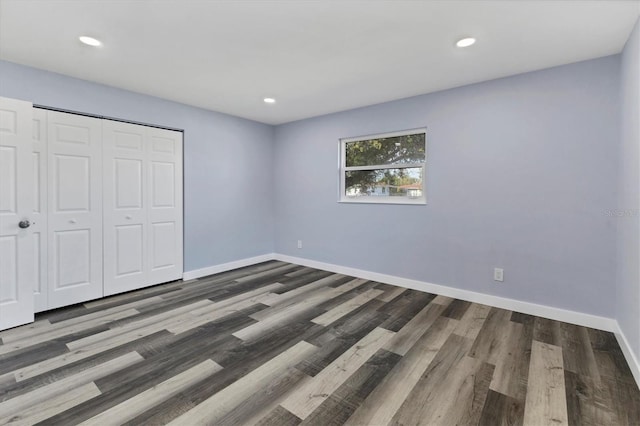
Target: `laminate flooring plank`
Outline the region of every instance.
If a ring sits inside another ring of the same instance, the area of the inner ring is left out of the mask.
[[[447,307],[440,304],[430,303],[418,313],[401,329],[385,344],[385,349],[402,356],[406,354],[411,348],[438,318]]]
[[[321,290],[309,296],[304,300],[273,313],[272,315],[262,319],[255,323],[233,333],[234,336],[246,341],[258,339],[263,335],[280,328],[289,323],[301,320],[311,314],[313,315],[310,319],[318,314],[316,306],[323,301],[331,298],[331,294],[330,290]],[[270,309],[268,308],[251,316],[252,319],[263,318],[260,314]]]
[[[251,274],[243,277],[239,277],[234,280],[240,283],[247,281],[257,280],[262,278],[283,275],[283,276],[288,273],[301,268],[297,265],[289,264],[285,264],[282,266],[278,267],[264,271]]]
[[[0,393],[4,393],[6,389],[12,386],[16,386],[16,382],[13,371],[10,372],[2,375],[0,375]]]
[[[83,402],[100,395],[100,392],[93,382],[72,388],[65,392],[53,396],[45,402],[47,404],[40,404],[29,407],[12,416],[4,418],[0,418],[0,424],[31,425],[37,423],[53,416]]]
[[[216,426],[222,426],[249,425],[257,423],[261,419],[266,416],[279,405],[279,401],[284,399],[297,392],[300,387],[311,378],[296,368],[288,368],[286,372],[280,375],[269,382],[261,389],[242,401],[239,405],[225,415],[216,420]]]
[[[12,416],[28,408],[41,403],[67,391],[94,381],[99,378],[143,360],[141,356],[135,352],[132,352],[76,374],[36,389],[26,394],[22,395],[3,401],[0,405],[0,417]]]
[[[140,424],[166,424],[251,372],[300,342],[306,340],[322,331],[323,327],[307,322],[296,322],[288,325],[282,329],[249,343],[240,340],[230,335],[225,335],[223,339],[214,343],[215,347],[214,352],[207,355],[225,368],[209,380],[203,380],[198,384],[184,391],[165,403],[162,409],[152,413],[147,413]],[[196,348],[197,354],[201,353],[200,348]]]
[[[385,293],[379,297],[377,298],[380,300],[384,302],[389,302],[399,296],[406,291],[407,291],[407,288],[392,286],[391,287],[391,288],[385,291]]]
[[[317,270],[314,269],[309,267],[301,267],[301,268],[295,271],[291,272],[285,274],[285,276],[292,278],[311,273]]]
[[[533,336],[534,340],[552,345],[559,346],[561,345],[560,336],[560,322],[540,317],[535,317],[534,324],[534,332]]]
[[[381,349],[357,370],[303,421],[302,424],[309,425],[343,425],[356,409],[398,362],[402,357],[394,353]]]
[[[432,294],[411,290],[407,290],[389,302],[385,303],[380,309],[380,311],[389,315],[389,317],[381,327],[395,332],[399,331],[433,300],[436,296]]]
[[[500,346],[499,351],[493,359],[495,363],[495,369],[491,383],[490,389],[520,401],[524,401],[527,387],[533,330],[533,322],[523,323],[509,321],[504,328],[503,332],[506,336],[504,344]]]
[[[34,322],[6,330],[0,331],[0,339],[3,345],[6,338],[9,337],[9,341],[17,335],[33,335],[39,332],[40,329],[46,328],[52,326],[48,319],[36,319]]]
[[[46,331],[42,334],[37,334],[33,336],[23,336],[21,340],[11,341],[0,347],[0,355],[23,348],[31,346],[42,340],[52,340],[64,336],[77,333],[87,329],[106,325],[116,320],[132,316],[140,313],[134,309],[128,309],[126,310],[117,312],[104,316],[92,319],[87,319],[86,321],[71,325],[59,327],[57,322],[50,330]]]
[[[195,284],[198,285],[202,284],[207,285],[217,285],[235,282],[236,279],[249,276],[261,272],[281,267],[286,264],[283,262],[275,261],[273,262],[267,262],[237,269],[223,272],[198,278]]]
[[[600,381],[600,376],[591,344],[587,329],[582,327],[562,322],[559,324],[560,332],[560,345],[563,351],[563,360],[565,369],[580,375],[589,377],[598,382]]]
[[[278,406],[266,416],[254,425],[257,426],[298,426],[302,421],[301,419],[282,407]]]
[[[227,335],[221,335],[206,339],[202,333],[195,333],[182,339],[167,344],[164,350],[145,359],[144,363],[133,365],[109,375],[95,380],[96,384],[103,394],[110,394],[119,395],[123,389],[127,392],[134,388],[139,388],[144,384],[148,388],[169,379],[173,375],[181,373],[210,358],[212,354],[236,343],[237,339]]]
[[[435,357],[454,330],[456,322],[440,316],[434,323],[420,338],[415,344],[384,378],[344,424],[353,426],[360,425],[379,424],[383,425],[389,423]]]
[[[90,350],[78,349],[61,354],[27,366],[19,369],[14,370],[15,379],[19,382],[39,376],[55,370],[65,368],[68,374],[74,370],[85,368],[89,365],[95,365],[110,359],[123,355],[128,352],[135,351],[143,355],[140,350],[146,343],[168,337],[170,334],[164,330],[151,335],[116,346],[108,349],[101,347]]]
[[[173,284],[168,284],[164,283],[156,286],[111,296],[84,303],[83,305],[89,312],[98,309],[109,309],[113,307],[119,306],[132,303],[143,300],[157,297],[161,298],[165,295],[182,290],[177,283]],[[55,320],[65,320],[73,317],[60,312],[60,315],[55,316]],[[180,285],[189,285],[184,282],[180,282]]]
[[[472,303],[460,320],[454,333],[460,336],[475,340],[483,326],[491,310],[491,307],[482,304]]]
[[[318,349],[314,345],[304,342],[300,342],[294,346],[235,382],[226,387],[170,423],[170,425],[191,425],[212,424],[236,407],[258,390],[267,386],[273,380],[284,374],[294,365]]]
[[[213,302],[205,299],[173,310],[139,320],[131,322],[119,327],[115,327],[109,330],[67,343],[67,347],[72,350],[80,348],[91,348],[97,346],[115,345],[119,342],[130,340],[134,336],[141,337],[161,330],[170,325],[174,324],[184,317],[190,315],[190,312],[196,309],[213,304]]]
[[[41,387],[60,380],[67,378],[85,370],[101,364],[107,360],[119,357],[128,353],[136,351],[139,347],[139,340],[133,344],[109,350],[84,360],[64,365],[29,378],[17,380],[12,384],[7,384],[0,394],[0,401],[5,400],[26,394]],[[16,376],[23,370],[15,370],[9,374]],[[158,338],[158,336],[149,336],[153,338]],[[163,333],[162,334],[167,335],[170,333]]]
[[[85,314],[56,322],[47,326],[41,326],[36,329],[25,328],[19,327],[12,330],[4,338],[5,343],[26,340],[41,339],[43,335],[49,340],[59,336],[76,332],[76,330],[91,328],[97,325],[110,323],[119,319],[134,315],[139,314],[138,308],[147,305],[153,305],[163,300],[158,297],[151,297],[129,303],[116,306],[108,309],[98,308]]]
[[[437,295],[433,300],[432,303],[439,304],[445,306],[447,306],[455,300],[453,298],[441,295]]]
[[[259,320],[259,322],[236,332],[233,335],[243,340],[250,340],[258,337],[269,330],[275,329],[282,325],[300,318],[308,313],[319,304],[323,302],[346,292],[362,284],[363,280],[356,279],[335,288],[322,288],[313,290],[304,295],[304,299],[300,300],[293,304],[279,304],[251,315],[251,318]]]
[[[499,393],[489,389],[485,403],[478,425],[481,426],[522,426],[524,418],[524,402]]]
[[[83,425],[90,425],[101,426],[107,424],[122,424],[134,418],[138,415],[170,398],[195,382],[212,375],[223,368],[211,360],[208,359],[195,366],[151,388],[146,390],[127,400],[106,410],[95,416],[81,423]]]
[[[460,424],[477,424],[480,418],[485,401],[494,367],[478,359],[471,358],[465,355],[472,343],[465,338],[451,334],[438,353],[405,400],[391,421],[392,424],[414,424],[437,425]]]
[[[510,345],[507,341],[508,333],[504,332],[510,326],[522,328],[522,325],[510,322],[511,311],[498,308],[491,308],[491,309],[479,332],[469,353],[470,357],[481,359],[491,364],[496,365],[501,354],[509,348],[503,347]]]
[[[276,283],[271,285],[250,291],[216,302],[211,305],[196,309],[190,312],[193,318],[188,318],[174,325],[168,326],[167,330],[175,334],[178,334],[194,328],[220,319],[239,311],[261,303],[272,294],[270,290],[279,288],[280,284]],[[265,304],[264,308],[268,308]],[[260,310],[253,313],[260,312]]]
[[[321,325],[326,326],[341,318],[349,313],[383,293],[382,290],[371,289],[334,308],[320,316],[312,319],[312,322]]]
[[[635,380],[622,351],[619,346],[613,333],[592,329],[587,329],[595,360],[600,376],[624,383],[635,384]]]
[[[308,340],[308,342],[320,347],[315,353],[301,362],[296,367],[310,376],[314,377],[341,355],[381,324],[386,318],[386,314],[377,311],[374,305],[367,304],[340,321],[335,323],[323,333],[312,339]]]
[[[557,425],[568,425],[568,420],[562,351],[560,347],[540,342],[534,340],[532,347],[529,377],[525,404],[524,425],[550,424]]]
[[[282,407],[288,410],[303,420],[343,383],[395,334],[382,328],[376,328],[338,358],[317,375],[303,388],[299,392],[285,400],[281,403]]]
[[[602,384],[606,389],[605,394],[609,396],[608,405],[611,407],[614,414],[614,421],[610,424],[631,425],[635,426],[640,425],[640,392],[636,383],[615,380],[605,376],[601,378]]]
[[[55,341],[47,341],[29,346],[21,349],[17,349],[6,354],[0,355],[0,374],[2,374],[16,370],[32,364],[40,362],[50,357],[65,353],[69,351],[65,344],[54,340]]]
[[[284,293],[272,295],[271,299],[268,299],[262,302],[272,307],[258,314],[254,315],[254,319],[261,320],[266,319],[280,310],[286,309],[303,301],[312,295],[319,293],[324,293],[332,295],[327,300],[347,292],[367,282],[367,280],[359,279],[352,279],[340,274],[334,274],[329,276],[315,281]],[[343,281],[347,278],[347,282],[342,284],[339,291],[329,287],[330,282]]]
[[[281,294],[310,283],[330,276],[335,274],[333,272],[317,270],[312,270],[312,271],[293,277],[288,274],[282,279],[278,281],[285,286],[278,292]]]
[[[449,304],[447,308],[442,314],[442,315],[453,319],[460,320],[466,312],[471,304],[471,302],[455,299]]]
[[[511,316],[510,320],[513,322],[520,323],[525,324],[523,323],[533,322],[535,318],[535,316],[514,311]]]
[[[601,384],[601,380],[596,381],[588,377],[584,377],[570,371],[566,370],[564,372],[567,408],[568,425],[582,425],[586,426],[609,425],[613,425],[619,423],[614,411],[606,408],[607,402],[611,399],[608,393],[608,389]]]

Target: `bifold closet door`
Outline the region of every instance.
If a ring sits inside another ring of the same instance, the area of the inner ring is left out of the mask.
[[[49,309],[103,297],[102,274],[102,170],[101,119],[51,111],[47,111],[48,171],[48,231]]]
[[[28,323],[34,320],[33,290],[34,274],[34,265],[33,236],[30,226],[31,216],[33,210],[32,183],[32,103],[4,98],[0,98],[0,330]]]
[[[47,250],[48,244],[47,219],[47,167],[47,111],[40,109],[33,109],[33,148],[32,152],[33,170],[32,192],[33,198],[33,208],[31,229],[33,234],[33,259],[34,277],[34,304],[35,312],[40,312],[48,309],[48,261]]]
[[[181,278],[182,274],[182,133],[120,122],[103,120],[104,222],[104,295],[110,295]]]

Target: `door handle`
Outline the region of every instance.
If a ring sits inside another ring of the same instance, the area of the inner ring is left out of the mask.
[[[29,220],[21,220],[18,225],[20,229],[25,229],[30,227],[31,223]]]

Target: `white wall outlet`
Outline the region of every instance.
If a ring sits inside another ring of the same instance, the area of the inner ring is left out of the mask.
[[[297,243],[297,247],[298,249],[302,249],[302,240],[298,240]]]
[[[503,282],[504,280],[504,270],[501,268],[494,268],[494,280],[496,281]]]

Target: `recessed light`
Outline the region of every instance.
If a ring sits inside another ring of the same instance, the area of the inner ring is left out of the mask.
[[[86,36],[80,36],[79,39],[81,42],[85,44],[93,47],[97,47],[102,45],[102,42],[92,37]]]
[[[468,47],[472,45],[476,42],[476,39],[472,37],[467,37],[461,39],[456,42],[456,46],[459,47]]]
[[[276,102],[277,101],[273,98],[271,98],[268,97],[263,99],[263,101],[266,103],[272,104]]]

